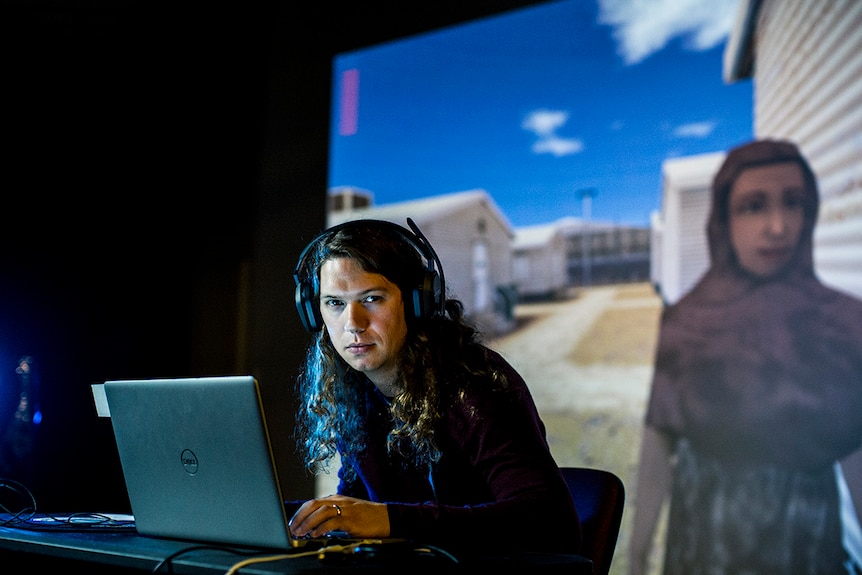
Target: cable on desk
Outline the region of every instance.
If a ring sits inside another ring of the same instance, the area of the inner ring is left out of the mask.
[[[282,554],[278,555],[273,555],[248,558],[234,564],[224,575],[233,575],[240,569],[249,565],[264,562],[276,561],[297,556],[297,555]]]
[[[167,567],[167,573],[171,575],[174,573],[173,568],[173,561],[179,556],[196,551],[202,550],[221,551],[238,555],[250,555],[259,554],[261,551],[243,551],[223,546],[215,545],[194,545],[179,550],[169,555],[163,559],[152,569],[151,574],[159,573],[163,567]]]
[[[374,544],[372,540],[366,540],[344,544],[332,544],[314,550],[302,551],[286,554],[279,554],[247,558],[236,563],[226,571],[224,575],[235,575],[241,568],[257,563],[277,561],[302,557],[315,556],[322,560],[329,556],[347,553],[365,545]],[[418,546],[410,550],[418,556],[425,555],[442,556],[454,563],[459,563],[454,556],[439,548],[431,546]],[[386,543],[380,546],[385,547]]]
[[[179,550],[162,559],[151,571],[152,575],[158,574],[164,567],[169,575],[173,575],[173,561],[183,555],[199,550],[221,551],[233,554],[251,556],[249,559],[242,560],[229,569],[228,573],[234,573],[247,564],[269,561],[274,561],[289,558],[312,556],[317,556],[326,551],[342,551],[360,544],[356,543],[351,545],[333,545],[311,551],[301,551],[287,554],[271,555],[261,555],[261,550],[251,550],[245,551],[218,545],[194,545]]]
[[[36,513],[31,510],[26,510],[0,520],[0,526],[37,531],[80,531],[133,530],[135,526],[134,520],[114,517],[110,515],[90,512],[81,512],[59,515],[54,515],[46,513]]]
[[[22,517],[35,514],[37,505],[35,498],[31,491],[21,483],[11,479],[5,478],[0,478],[0,495],[4,494],[10,491],[31,505],[29,507],[25,504],[17,511],[13,513],[0,499],[0,511],[10,514],[12,517],[6,521],[18,520]],[[0,526],[5,525],[7,522],[1,522]]]
[[[456,564],[460,562],[455,556],[441,548],[433,546],[427,545],[429,546],[420,547],[415,549],[416,552],[420,552],[437,556],[441,556]]]
[[[0,477],[0,513],[6,517],[0,517],[0,526],[39,531],[62,530],[117,529],[133,529],[135,525],[133,520],[119,519],[107,514],[88,512],[79,512],[68,514],[54,515],[37,511],[37,502],[31,491],[24,485],[14,480]],[[16,504],[22,506],[14,512],[4,500],[9,491],[19,500]]]

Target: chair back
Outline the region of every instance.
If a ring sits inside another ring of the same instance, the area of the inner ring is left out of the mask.
[[[578,467],[562,467],[561,471],[572,496],[582,527],[582,545],[580,554],[593,561],[593,575],[608,575],[620,529],[625,499],[625,490],[622,480],[612,472],[596,468]]]

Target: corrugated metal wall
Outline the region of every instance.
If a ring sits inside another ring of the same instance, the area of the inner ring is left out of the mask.
[[[764,0],[758,14],[754,31],[755,133],[756,137],[782,137],[796,141],[809,159],[819,179],[821,195],[820,219],[815,232],[815,262],[817,273],[824,282],[862,297],[862,3],[858,0]]]

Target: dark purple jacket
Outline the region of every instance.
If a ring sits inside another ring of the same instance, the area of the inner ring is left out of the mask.
[[[385,400],[370,383],[367,398],[369,409],[367,448],[356,458],[342,459],[338,492],[345,495],[388,504],[392,537],[402,537],[456,551],[475,549],[484,545],[501,546],[501,542],[511,541],[511,547],[504,544],[501,548],[555,552],[578,552],[581,538],[580,525],[571,497],[547,444],[544,426],[523,378],[497,353],[490,351],[490,358],[507,376],[510,388],[508,393],[482,391],[482,386],[475,386],[464,404],[457,404],[447,412],[435,438],[443,456],[430,472],[403,465],[400,456],[386,452],[386,437],[391,427]],[[355,468],[358,480],[347,483],[343,472],[346,465]]]

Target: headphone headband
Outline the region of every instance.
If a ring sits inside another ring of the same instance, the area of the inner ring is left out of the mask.
[[[309,254],[321,241],[346,228],[364,226],[370,226],[395,233],[413,247],[425,261],[426,265],[421,284],[412,290],[412,305],[408,307],[414,318],[423,319],[442,315],[445,296],[445,283],[441,264],[437,253],[412,219],[406,218],[410,230],[390,221],[375,219],[362,219],[352,220],[330,227],[313,238],[302,251],[292,275],[296,284],[295,303],[304,328],[308,331],[320,331],[323,327],[323,321],[319,309],[319,282],[315,272],[303,274]]]

